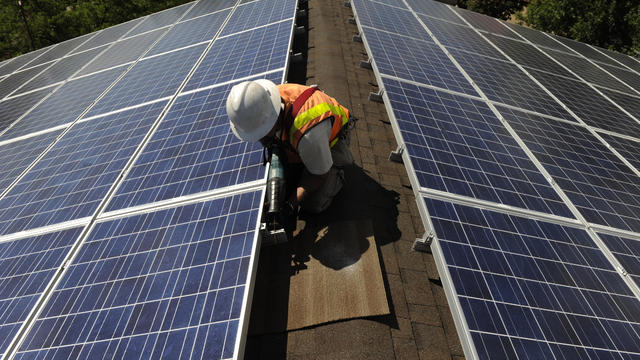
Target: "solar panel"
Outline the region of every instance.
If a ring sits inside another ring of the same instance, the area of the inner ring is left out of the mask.
[[[500,111],[542,164],[553,177],[555,182],[565,191],[572,202],[589,222],[630,231],[640,231],[640,178],[584,127],[556,121],[506,108],[499,108]]]
[[[501,24],[497,19],[475,12],[464,9],[458,8],[452,8],[461,16],[473,27],[477,29],[496,34],[504,36],[509,37],[517,38],[517,35]]]
[[[31,310],[42,294],[47,284],[52,280],[79,234],[82,228],[75,228],[66,230],[13,240],[0,242],[0,310],[0,357],[5,355],[11,342],[27,318]]]
[[[259,0],[243,4],[237,7],[234,12],[234,16],[228,21],[220,35],[221,37],[254,28],[281,21],[286,19],[290,19],[295,12],[297,0],[282,0],[278,1],[268,0]]]
[[[80,53],[63,58],[39,74],[13,93],[20,93],[30,91],[62,81],[66,80],[89,62],[99,53],[105,49],[103,46],[99,48],[96,48]]]
[[[254,273],[259,209],[262,204],[262,191],[253,191],[222,198],[98,223],[89,235],[22,344],[15,358],[88,358],[95,359],[118,358],[136,359],[149,358],[167,358],[216,359],[242,356],[242,335],[247,331],[250,284]]]
[[[628,92],[632,91],[629,87],[614,78],[584,58],[570,55],[564,53],[551,50],[546,50],[547,53],[586,81],[597,85],[606,87],[620,91]]]
[[[100,46],[111,43],[117,40],[123,36],[140,22],[143,18],[139,18],[133,20],[104,29],[98,32],[91,38],[71,52],[72,54],[76,53]]]
[[[0,201],[0,234],[8,234],[94,215],[93,214],[152,125],[167,103],[163,101],[75,124],[20,180]]]
[[[16,120],[23,115],[33,106],[54,90],[54,87],[50,87],[26,94],[20,95],[0,101],[0,125],[0,133],[1,133]]]
[[[176,24],[146,55],[150,56],[205,41],[209,41],[215,36],[230,13],[230,10],[225,10]]]
[[[226,97],[234,83],[205,90],[180,95],[172,106],[149,142],[125,178],[107,207],[107,211],[115,210],[221,188],[264,179],[265,169],[262,164],[262,147],[256,143],[241,142],[231,133],[225,108]],[[283,71],[277,71],[264,77],[276,82],[282,82]]]
[[[76,76],[80,76],[96,72],[100,70],[107,69],[116,66],[122,65],[136,60],[151,47],[151,46],[159,37],[163,35],[166,29],[155,30],[147,33],[115,42],[103,53],[98,56],[81,71]]]
[[[637,72],[640,72],[640,61],[637,60],[637,57],[633,57],[623,54],[612,51],[607,50],[598,48],[598,50],[604,53],[608,56],[611,57],[628,68]],[[2,70],[0,68],[0,73]]]
[[[502,54],[488,43],[470,27],[454,24],[429,17],[429,16],[420,15],[420,18],[434,35],[445,47],[459,49],[502,60],[506,60]]]
[[[615,66],[618,66],[617,62],[598,51],[591,46],[587,44],[579,42],[559,36],[551,35],[556,39],[571,49],[587,58],[597,62]]]
[[[42,48],[28,53],[15,58],[9,63],[0,68],[0,75],[6,75],[11,73],[21,68],[30,62],[35,58],[44,52],[50,50],[50,46],[45,48]]]
[[[617,151],[638,170],[640,170],[640,147],[638,144],[638,140],[627,139],[622,137],[604,133],[599,133],[600,136],[604,138],[605,141]]]
[[[543,32],[539,31],[526,27],[510,23],[504,23],[506,25],[525,39],[537,45],[553,49],[562,51],[566,53],[572,52],[566,47]]]
[[[455,284],[451,300],[459,303],[465,318],[465,331],[475,346],[474,353],[478,359],[518,358],[597,359],[631,358],[640,346],[637,330],[640,324],[640,303],[586,231],[582,229],[430,199],[425,199],[435,233],[438,238],[436,256],[442,256],[448,265],[440,271]]]
[[[625,270],[636,284],[640,285],[640,240],[637,238],[633,238],[599,233],[598,235],[620,263],[621,263]]]
[[[466,25],[463,19],[456,15],[455,11],[451,7],[439,2],[434,1],[412,0],[407,0],[407,2],[413,11],[420,14],[424,14],[435,18],[444,20],[458,24]],[[421,17],[423,20],[425,19]]]
[[[411,9],[393,11],[419,18],[425,26],[413,33],[398,30],[385,12],[393,8],[372,1],[353,0],[354,13],[374,70],[427,231],[419,246],[433,237],[432,250],[467,359],[631,359],[640,355],[640,309],[638,281],[640,272],[640,182],[636,171],[626,164],[640,164],[640,148],[634,138],[640,133],[635,116],[638,100],[636,92],[606,72],[626,82],[628,72],[610,61],[593,63],[544,33],[429,1],[401,1]],[[435,57],[423,53],[432,47],[444,52],[441,62],[454,60],[479,89],[478,94],[459,91],[470,82],[466,78],[436,86],[432,79],[452,78],[448,67],[434,67],[426,80],[416,78]],[[475,30],[436,18],[452,20],[446,11],[459,13]],[[594,88],[544,54],[551,53],[578,75],[599,86]],[[502,50],[510,59],[501,56],[483,37]],[[616,239],[598,238],[594,229]],[[585,50],[581,53],[594,60],[599,57]],[[406,59],[415,59],[416,66],[407,65]]]
[[[223,9],[232,7],[236,4],[236,0],[207,0],[203,1],[201,0],[196,3],[187,13],[182,19],[183,21],[207,14],[215,12]]]
[[[186,4],[175,7],[156,13],[150,15],[143,19],[140,24],[130,31],[126,36],[132,36],[149,31],[158,29],[172,24],[179,20],[184,14],[188,10],[193,6],[193,2],[191,2]]]
[[[265,171],[259,145],[240,142],[231,134],[223,104],[233,83],[250,78],[268,78],[281,83],[287,68],[297,1],[270,1],[247,2],[211,1],[194,2],[139,20],[107,29],[1,64],[0,70],[28,66],[16,95],[0,100],[0,162],[0,264],[0,284],[3,280],[2,247],[5,242],[86,224],[67,239],[74,249],[65,248],[65,255],[76,262],[52,264],[52,270],[63,277],[38,278],[38,292],[30,300],[2,302],[6,285],[0,291],[0,352],[13,358],[178,358],[226,358],[242,356],[257,249],[258,220],[263,201]],[[105,264],[122,263],[104,282]],[[130,324],[121,329],[115,315],[128,313]],[[226,23],[229,35],[211,42]],[[246,18],[258,12],[269,15],[256,22]],[[139,263],[145,256],[158,257],[158,263]],[[36,58],[46,66],[34,68],[29,62]],[[181,89],[194,74],[191,90]],[[137,292],[136,298],[121,295],[129,290]],[[148,243],[151,234],[159,236],[154,244]],[[189,21],[177,22],[187,11]],[[66,296],[71,292],[79,294],[72,299]],[[95,253],[96,246],[107,252]],[[52,321],[61,327],[49,328]]]
[[[617,132],[624,135],[630,135],[637,134],[640,129],[639,124],[627,115],[612,103],[600,95],[585,83],[554,75],[545,72],[533,70],[528,71],[569,108],[582,120],[589,125],[611,131]]]
[[[45,64],[17,72],[14,73],[8,76],[1,81],[0,82],[0,100],[13,92],[24,83],[30,80],[52,64]]]
[[[423,40],[430,40],[429,36],[424,31],[421,25],[410,11],[376,2],[364,0],[353,0],[352,3],[357,10],[358,15],[357,18],[360,25],[376,28],[376,29]]]
[[[57,126],[69,123],[75,120],[117,77],[121,75],[125,68],[120,67],[70,81],[59,88],[3,134],[0,137],[0,141],[9,139],[35,132],[45,130]]]
[[[85,35],[65,41],[52,46],[51,49],[45,52],[34,60],[28,64],[29,67],[45,63],[62,57],[68,54],[74,49],[95,35],[95,33]]]
[[[14,182],[18,177],[42,152],[46,148],[55,141],[56,137],[61,134],[61,130],[49,132],[38,136],[0,145],[0,161],[3,165],[0,169],[0,194],[4,193],[12,182]]]
[[[491,34],[485,34],[489,41],[500,48],[505,53],[515,62],[522,66],[544,71],[575,79],[575,76],[566,70],[565,68],[558,64],[534,46],[522,41],[503,37]]]
[[[453,49],[449,51],[489,99],[498,102],[569,120],[574,118],[568,112],[514,64],[481,56],[476,56]]]
[[[92,107],[86,116],[92,116],[139,104],[173,95],[184,80],[191,69],[205,49],[206,45],[198,45],[178,51],[140,60]]]
[[[363,31],[366,38],[369,50],[375,60],[375,66],[380,73],[398,78],[434,86],[471,95],[478,95],[464,76],[442,50],[434,43],[377,30],[363,26]]]
[[[394,111],[394,115],[420,186],[445,192],[566,217],[573,217],[562,200],[489,108],[483,101],[468,98],[384,78],[383,83]]]
[[[640,93],[640,76],[638,73],[617,67],[604,64],[599,64],[602,68],[617,78],[631,87],[636,91],[634,92],[633,90],[629,91],[629,89],[625,90],[626,93],[636,94]]]
[[[209,51],[198,66],[185,87],[185,91],[192,90],[243,77],[247,77],[262,73],[284,68],[288,57],[288,50],[292,33],[292,21],[286,21],[224,37],[217,38]]]

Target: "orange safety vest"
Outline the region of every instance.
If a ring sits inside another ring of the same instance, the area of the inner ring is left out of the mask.
[[[330,147],[332,147],[338,142],[338,135],[343,126],[347,124],[349,117],[349,111],[338,103],[335,99],[318,90],[314,92],[310,96],[299,109],[297,116],[293,119],[289,116],[294,102],[309,86],[289,83],[278,85],[279,92],[285,104],[285,117],[281,140],[291,145],[291,151],[288,152],[288,157],[290,162],[299,162],[301,161],[297,152],[298,144],[303,135],[312,128],[321,122],[330,118],[333,119],[331,134],[329,140]]]

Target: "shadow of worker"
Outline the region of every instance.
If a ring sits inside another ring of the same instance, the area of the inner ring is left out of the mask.
[[[364,169],[356,165],[344,167],[345,175],[345,183],[342,190],[337,194],[332,203],[326,210],[319,214],[313,214],[302,212],[299,217],[298,227],[299,231],[294,234],[291,246],[294,273],[306,268],[304,264],[312,257],[331,269],[338,270],[357,263],[362,255],[369,249],[371,245],[367,238],[375,235],[376,242],[380,245],[397,240],[401,236],[397,226],[399,194],[394,191],[385,189],[374,179],[369,176]]]

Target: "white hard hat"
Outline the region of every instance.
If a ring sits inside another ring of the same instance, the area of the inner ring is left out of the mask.
[[[237,138],[246,141],[256,141],[267,135],[274,126],[281,110],[281,99],[279,91],[276,85],[271,81],[264,79],[253,81],[247,81],[233,86],[226,102],[226,109],[230,122],[231,129]]]

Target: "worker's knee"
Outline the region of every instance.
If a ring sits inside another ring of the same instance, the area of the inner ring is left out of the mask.
[[[331,167],[325,183],[315,192],[308,198],[303,201],[302,205],[302,209],[310,213],[320,213],[330,206],[333,199],[342,188],[344,184],[344,170],[336,167]]]

